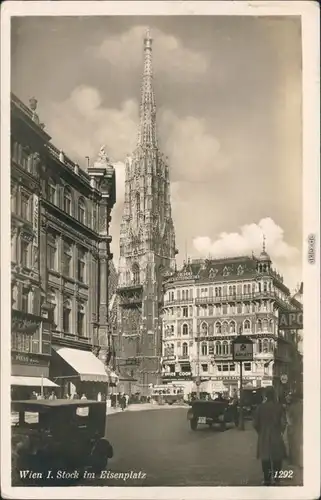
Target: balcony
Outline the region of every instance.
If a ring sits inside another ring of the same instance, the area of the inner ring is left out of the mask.
[[[194,302],[194,298],[191,298],[187,299],[180,299],[168,300],[164,301],[163,306],[165,307],[173,305],[193,304]]]
[[[53,331],[52,333],[52,337],[54,338],[58,338],[70,341],[84,343],[82,344],[87,344],[91,342],[91,340],[90,338],[74,334],[56,331]]]
[[[242,294],[230,294],[218,296],[214,296],[198,297],[195,300],[195,304],[211,304],[225,302],[234,302],[250,300],[255,300],[271,298],[276,298],[276,295],[274,291],[266,291],[262,292],[255,292],[248,294],[240,293]]]

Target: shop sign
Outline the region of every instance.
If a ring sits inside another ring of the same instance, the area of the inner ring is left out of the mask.
[[[284,330],[299,330],[303,329],[303,312],[301,311],[294,311],[290,312],[288,311],[286,312],[280,312],[279,315],[279,324],[278,322],[279,329]]]
[[[33,228],[34,234],[33,245],[34,247],[38,247],[39,241],[39,199],[38,197],[35,193],[33,196]]]
[[[40,364],[40,360],[38,358],[31,356],[27,354],[21,353],[16,353],[12,354],[12,361],[15,361],[21,363],[37,365]]]
[[[253,344],[252,340],[248,338],[243,336],[239,336],[239,337],[235,339],[232,343],[232,349],[233,361],[244,362],[253,360]]]
[[[165,356],[162,358],[164,362],[165,361],[174,361],[176,360],[176,356],[174,355],[172,356]]]

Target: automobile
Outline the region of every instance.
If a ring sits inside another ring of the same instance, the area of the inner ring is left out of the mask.
[[[11,436],[13,464],[12,462],[13,476],[30,484],[30,480],[50,482],[51,479],[57,479],[57,471],[63,471],[73,479],[80,479],[85,470],[91,470],[94,474],[107,468],[108,461],[113,455],[113,447],[105,437],[106,421],[106,402],[82,400],[55,399],[57,400],[28,400],[14,401],[11,405],[12,432]],[[33,471],[33,477],[21,477],[20,471]],[[51,471],[50,478],[47,471]],[[75,471],[74,477],[71,475]]]
[[[205,424],[211,426],[214,424],[218,424],[221,431],[225,430],[228,422],[238,426],[238,409],[237,405],[227,400],[218,400],[195,400],[190,403],[190,407],[187,413],[187,418],[190,423],[190,427],[193,431],[197,430],[199,424]]]

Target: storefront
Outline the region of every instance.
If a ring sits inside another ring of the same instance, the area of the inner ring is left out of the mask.
[[[80,399],[84,394],[87,399],[98,399],[99,392],[104,400],[108,394],[109,376],[107,375],[104,363],[99,359],[90,351],[59,346],[53,346],[50,367],[50,378],[61,387],[57,396],[61,398],[78,396]]]
[[[24,399],[31,399],[33,392],[43,396],[60,387],[55,383],[49,379],[49,356],[40,355],[21,352],[12,352],[11,357],[11,397],[13,400]]]

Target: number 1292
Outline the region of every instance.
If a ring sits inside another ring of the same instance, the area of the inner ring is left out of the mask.
[[[294,474],[293,470],[279,470],[274,472],[274,478],[277,479],[293,478],[293,474]]]

